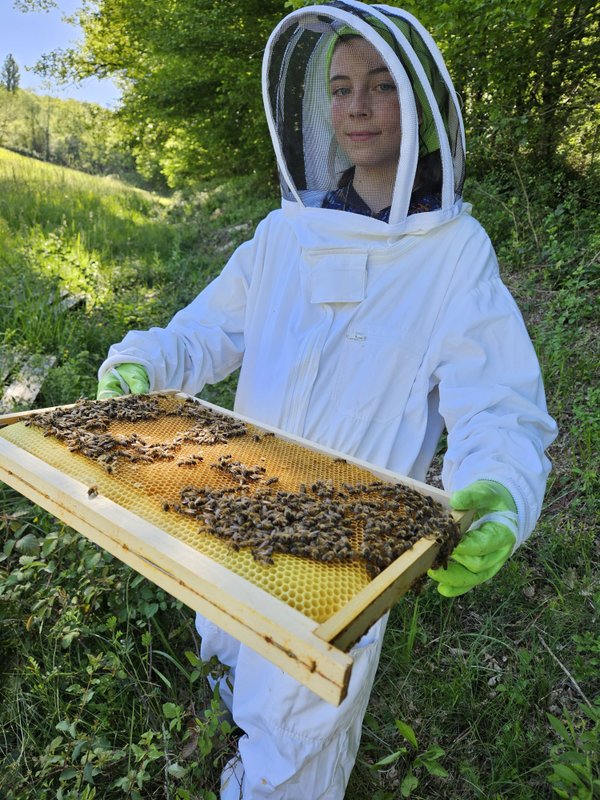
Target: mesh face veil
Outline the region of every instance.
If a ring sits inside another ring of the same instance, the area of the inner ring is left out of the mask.
[[[291,13],[274,30],[267,45],[263,62],[263,93],[267,118],[278,161],[283,199],[307,206],[320,207],[326,194],[339,186],[341,177],[354,163],[336,138],[332,118],[332,99],[330,87],[330,67],[337,44],[349,37],[361,37],[376,49],[395,83],[400,109],[400,153],[395,173],[389,176],[394,193],[388,222],[396,224],[407,220],[412,193],[422,186],[439,194],[441,209],[448,212],[460,201],[464,179],[465,157],[464,129],[455,91],[439,50],[428,33],[415,18],[401,9],[380,5],[369,6],[353,0],[306,7]]]

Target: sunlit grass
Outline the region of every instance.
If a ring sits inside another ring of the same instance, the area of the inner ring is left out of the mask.
[[[40,401],[64,402],[93,391],[94,375],[111,341],[122,336],[133,323],[164,324],[172,307],[151,298],[152,293],[170,279],[172,257],[180,240],[177,224],[167,224],[170,201],[112,179],[95,177],[0,150],[0,277],[4,291],[0,303],[0,346],[56,355],[57,360],[46,386],[50,396],[40,395]],[[89,376],[75,374],[85,361]],[[75,300],[75,307],[65,306],[64,301]]]
[[[84,249],[107,255],[116,255],[129,247],[134,247],[140,254],[157,251],[168,254],[169,246],[161,220],[157,218],[161,210],[169,201],[111,178],[101,178],[28,158],[0,149],[0,214],[13,234],[25,235],[31,229],[38,229],[41,235],[62,233],[68,241],[78,241]]]

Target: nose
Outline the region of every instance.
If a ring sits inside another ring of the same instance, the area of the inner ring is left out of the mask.
[[[349,111],[350,115],[354,117],[366,117],[370,112],[370,107],[368,93],[363,91],[355,91],[352,95],[351,104],[350,102]]]

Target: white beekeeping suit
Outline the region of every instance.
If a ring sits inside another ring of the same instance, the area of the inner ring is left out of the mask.
[[[461,199],[465,148],[461,115],[447,70],[431,37],[409,13],[387,6],[371,6],[350,0],[296,10],[279,23],[266,45],[262,92],[281,177],[283,204],[259,225],[254,238],[236,251],[218,278],[164,328],[132,332],[111,349],[99,375],[122,363],[138,363],[147,370],[152,390],[175,388],[194,394],[241,367],[235,405],[237,412],[407,476],[424,479],[444,425],[449,432],[442,478],[450,492],[480,479],[496,480],[510,491],[518,510],[518,543],[530,534],[539,515],[549,464],[543,452],[555,435],[555,425],[547,414],[538,363],[519,310],[501,281],[491,241]],[[222,799],[341,800],[355,760],[363,719],[379,657],[384,621],[374,626],[353,651],[354,667],[347,697],[338,709],[328,705],[281,671],[200,617],[203,658],[215,655],[230,668],[229,685],[221,681],[222,694],[243,734],[238,745],[242,761],[224,776]],[[371,43],[381,55],[398,91],[401,137],[390,208],[379,216],[322,206],[351,164],[336,138],[331,119],[329,70],[336,39],[351,31]],[[438,177],[434,190],[420,198],[417,179],[425,163]]]

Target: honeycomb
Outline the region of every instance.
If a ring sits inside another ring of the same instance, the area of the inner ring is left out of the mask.
[[[310,498],[310,507],[320,503],[329,514],[333,500],[376,486],[371,473],[341,459],[316,452],[232,417],[213,412],[191,399],[176,394],[150,395],[148,400],[83,401],[88,417],[76,431],[77,405],[65,440],[55,425],[60,409],[0,429],[0,436],[89,487],[90,500],[99,493],[248,580],[320,624],[334,614],[371,581],[374,567],[360,558],[347,559],[347,550],[336,560],[323,561],[306,556],[306,548],[294,555],[274,549],[264,539],[253,546],[237,545],[214,525],[219,512],[206,507],[206,500],[219,495],[231,503],[261,504],[264,497],[270,508],[293,514],[285,509],[301,497]],[[357,553],[365,545],[369,508],[342,521],[351,548]],[[451,537],[455,532],[444,509],[436,508],[440,536]],[[234,507],[234,521],[239,519],[239,505]],[[143,404],[140,412],[136,412],[135,402]],[[225,529],[236,526],[226,520]]]

